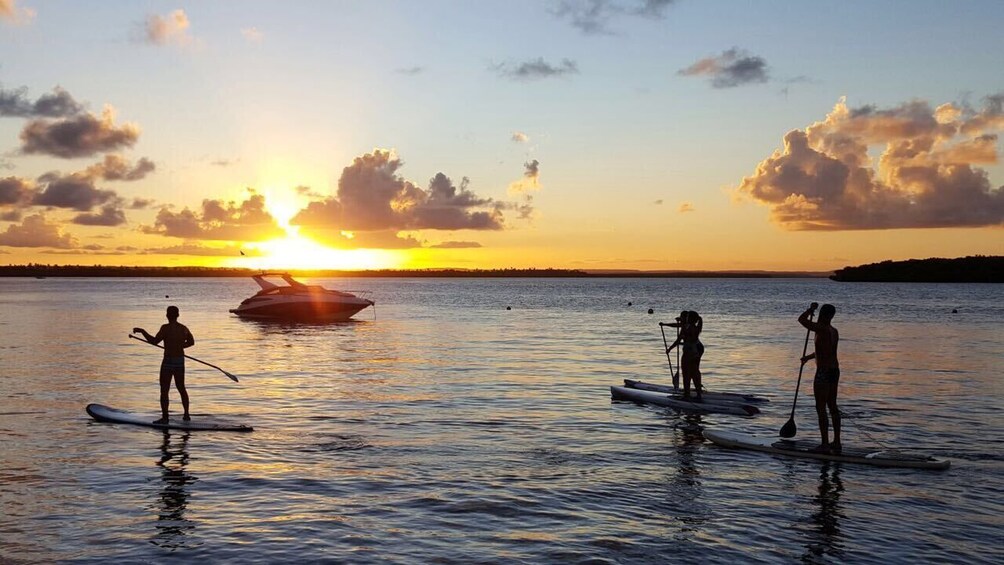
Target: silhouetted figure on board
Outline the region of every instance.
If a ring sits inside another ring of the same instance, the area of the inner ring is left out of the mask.
[[[682,346],[681,372],[683,376],[684,388],[683,398],[689,398],[692,381],[696,392],[696,402],[702,402],[702,390],[700,366],[700,361],[705,349],[699,338],[701,332],[703,328],[703,319],[696,311],[682,311],[675,323],[666,324],[680,329],[679,337],[667,348],[667,352],[678,346]]]
[[[167,423],[169,419],[169,394],[172,377],[181,398],[184,411],[183,420],[190,420],[190,407],[189,398],[185,385],[185,364],[184,349],[196,344],[194,338],[189,330],[185,325],[178,323],[179,309],[175,306],[169,306],[166,311],[168,323],[163,325],[155,336],[151,335],[142,328],[133,328],[133,333],[141,333],[147,341],[155,345],[164,342],[164,355],[160,371],[160,401],[162,417],[153,423]]]
[[[836,328],[830,324],[835,314],[835,306],[826,303],[820,308],[818,321],[814,322],[810,319],[818,304],[813,304],[799,316],[798,321],[803,327],[815,333],[814,342],[814,352],[805,356],[800,360],[803,364],[815,358],[817,368],[815,374],[813,387],[815,402],[821,436],[821,444],[812,450],[827,453],[841,453],[840,433],[840,415],[837,403],[838,384],[840,372],[837,354],[839,334]],[[833,424],[833,442],[829,442],[827,410],[832,418]]]

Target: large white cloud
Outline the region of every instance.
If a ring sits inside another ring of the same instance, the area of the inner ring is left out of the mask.
[[[997,131],[1004,129],[1001,94],[988,97],[980,110],[948,103],[935,108],[922,101],[912,101],[886,110],[870,106],[851,109],[842,98],[826,118],[802,130],[793,130],[784,136],[784,147],[760,163],[753,175],[743,179],[737,192],[770,207],[773,221],[791,230],[827,230],[998,226],[1004,223],[1004,189],[992,187],[987,172],[973,165],[997,162]],[[874,147],[883,148],[880,158],[873,160],[870,151]]]

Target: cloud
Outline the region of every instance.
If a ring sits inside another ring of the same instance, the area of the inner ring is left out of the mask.
[[[150,199],[138,197],[134,197],[129,207],[131,209],[145,209],[147,208],[155,203],[155,199]]]
[[[523,178],[510,184],[508,188],[509,194],[522,194],[531,191],[535,191],[540,189],[539,176],[539,161],[535,159],[524,164],[524,171]]]
[[[82,213],[75,216],[72,220],[74,224],[93,226],[118,226],[126,223],[125,214],[119,204],[115,203],[105,205],[101,208],[99,213]]]
[[[391,151],[376,149],[371,153],[355,158],[352,164],[343,169],[336,195],[311,202],[293,217],[290,224],[302,226],[303,234],[314,237],[324,237],[323,231],[336,232],[366,232],[428,229],[435,230],[497,230],[503,228],[503,218],[498,205],[489,198],[481,198],[468,189],[469,182],[465,177],[457,188],[443,173],[438,173],[430,181],[426,190],[399,176],[398,171],[404,163]]]
[[[713,88],[730,88],[748,84],[768,82],[769,76],[767,63],[762,57],[751,55],[743,50],[734,47],[715,57],[709,57],[699,60],[686,69],[679,70],[678,74],[685,76],[708,76]]]
[[[540,58],[534,59],[519,63],[510,62],[491,65],[490,69],[497,73],[500,77],[522,81],[529,81],[562,76],[572,74],[578,74],[578,66],[573,60],[563,59],[559,64],[551,64]]]
[[[849,108],[842,98],[824,120],[800,130],[792,130],[784,136],[784,147],[760,163],[752,175],[743,179],[736,193],[770,207],[772,221],[789,230],[840,230],[994,226],[1004,225],[1004,187],[992,188],[986,171],[972,165],[997,162],[997,131],[1004,129],[1004,114],[1000,93],[986,98],[981,110],[947,103],[933,109],[927,102],[916,100],[883,110],[872,106]],[[876,163],[874,147],[883,149]]]
[[[103,161],[87,168],[81,175],[90,178],[98,178],[108,181],[118,180],[127,181],[141,180],[148,174],[154,171],[156,167],[154,163],[145,157],[140,159],[135,165],[131,165],[128,160],[117,154],[106,154]]]
[[[414,237],[406,235],[402,236],[395,230],[370,231],[366,232],[351,232],[345,231],[337,232],[327,229],[310,229],[305,235],[324,244],[340,248],[398,249],[410,249],[423,247],[423,243]]]
[[[692,212],[696,210],[690,202],[684,202],[679,205],[678,212],[683,213]]]
[[[263,256],[261,252],[255,249],[245,249],[237,246],[211,247],[204,246],[196,242],[189,241],[179,245],[147,249],[143,251],[143,254],[156,254],[179,255],[202,256],[229,257],[239,257],[243,250],[244,256]]]
[[[429,246],[430,248],[447,249],[457,249],[480,248],[483,246],[479,243],[474,241],[445,241],[440,243]]]
[[[100,118],[91,113],[84,113],[71,117],[53,121],[42,119],[35,119],[26,124],[20,135],[22,142],[22,152],[28,154],[43,154],[63,158],[87,157],[98,153],[116,150],[134,145],[139,136],[139,128],[133,124],[124,124],[120,127],[114,126],[114,110],[107,105]]]
[[[149,15],[144,25],[144,40],[148,43],[156,45],[173,45],[185,47],[193,44],[194,39],[189,32],[190,22],[184,10],[178,9],[165,16],[155,15]]]
[[[28,204],[34,196],[36,192],[35,186],[29,181],[19,177],[12,176],[0,179],[0,206],[22,206]]]
[[[394,71],[399,74],[410,75],[416,75],[425,72],[425,67],[421,66],[413,66],[411,67],[399,68]]]
[[[92,179],[84,176],[76,175],[63,176],[57,173],[46,173],[37,180],[46,187],[35,195],[30,204],[34,205],[61,208],[69,208],[83,212],[89,211],[95,206],[111,203],[119,198],[114,190],[102,190],[95,187]]]
[[[40,117],[53,118],[73,116],[83,111],[83,106],[78,102],[65,90],[58,86],[53,89],[52,93],[41,95],[37,100],[32,101],[27,98],[27,87],[10,90],[0,89],[0,116],[9,117],[36,118]]]
[[[241,34],[248,42],[258,44],[262,43],[264,39],[263,33],[255,27],[251,27],[247,28],[243,28],[240,30]]]
[[[613,33],[610,27],[611,21],[625,17],[641,17],[651,19],[664,19],[667,7],[675,2],[672,0],[646,0],[617,2],[612,0],[563,0],[553,12],[556,17],[569,20],[570,24],[586,34],[595,35],[609,35]]]
[[[295,192],[300,195],[305,196],[309,198],[320,199],[325,197],[325,195],[317,191],[314,191],[311,187],[304,185],[299,185],[294,188]]]
[[[658,199],[653,202],[654,205],[662,205],[664,202],[664,200],[662,199]]]
[[[18,0],[0,0],[0,20],[6,21],[15,25],[25,25],[31,22],[37,14],[34,9],[25,7],[23,8],[17,6]]]
[[[61,232],[58,225],[47,223],[43,214],[39,213],[26,217],[20,225],[15,224],[8,226],[6,231],[0,233],[0,245],[14,247],[50,247],[62,249],[69,249],[77,247],[77,243],[71,234]]]
[[[228,167],[238,163],[241,159],[230,159],[220,158],[222,159],[217,159],[210,162],[210,165],[214,166],[223,167]]]
[[[264,207],[264,195],[252,194],[244,201],[239,204],[232,201],[204,199],[200,211],[193,211],[186,207],[179,212],[172,212],[168,206],[162,207],[157,214],[154,225],[141,227],[141,232],[195,240],[245,241],[261,241],[284,236],[285,232],[278,224],[275,219]]]
[[[511,137],[511,141],[518,143],[525,143],[529,142],[529,136],[522,132],[518,131],[514,131]]]

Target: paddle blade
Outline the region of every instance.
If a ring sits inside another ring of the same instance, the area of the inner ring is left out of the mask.
[[[779,432],[779,436],[783,438],[791,438],[795,436],[797,431],[796,425],[793,417],[786,422]]]
[[[224,374],[233,381],[235,382],[239,382],[238,378],[234,375],[224,371]]]

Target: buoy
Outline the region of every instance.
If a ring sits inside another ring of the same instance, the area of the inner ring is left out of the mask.
[[[958,311],[957,309],[952,309],[952,313],[954,314],[959,312]]]
[[[169,295],[165,295],[165,298],[169,298]]]
[[[654,310],[650,308],[649,310],[648,308],[648,314],[654,314]]]
[[[632,306],[632,302],[630,300],[627,304],[627,306]]]
[[[505,309],[510,310],[512,309],[511,306],[506,306],[508,307]]]

